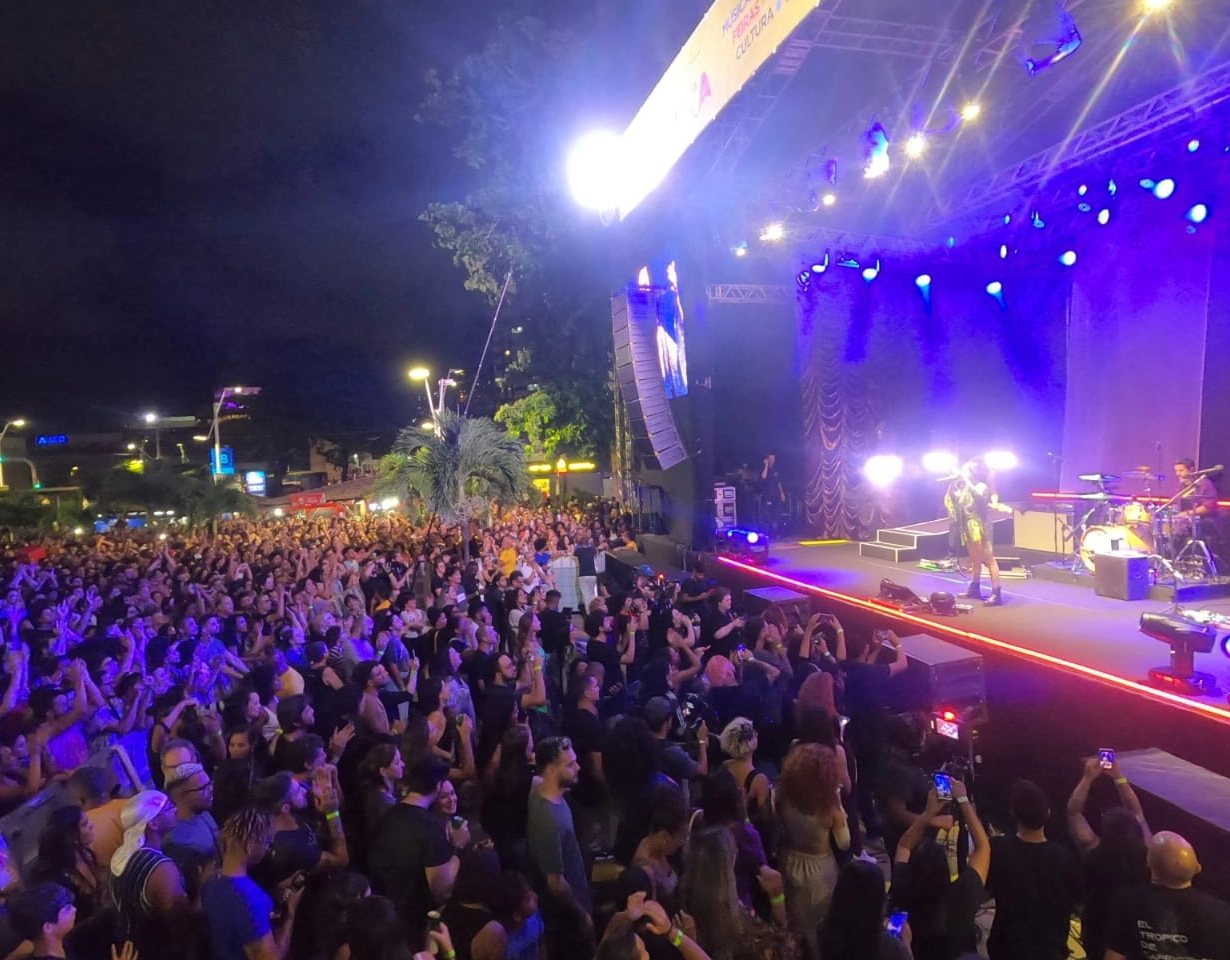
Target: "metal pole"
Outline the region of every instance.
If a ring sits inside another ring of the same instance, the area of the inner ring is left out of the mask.
[[[472,383],[470,392],[467,398],[463,416],[468,416],[471,401],[478,385],[482,367],[493,337],[503,304],[511,281],[512,271],[510,270],[507,275],[499,298],[489,331]]]
[[[3,447],[3,439],[12,423],[5,422],[0,430],[0,489],[5,488],[3,468],[4,464]]]
[[[155,419],[155,459],[160,461],[161,457],[160,428],[161,418]]]
[[[212,466],[213,481],[216,485],[221,471],[220,454],[221,449],[220,438],[220,413],[226,394],[226,388],[223,388],[214,404],[212,431],[214,439],[214,462]]]

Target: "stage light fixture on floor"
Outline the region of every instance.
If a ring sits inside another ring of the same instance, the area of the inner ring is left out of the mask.
[[[1066,267],[1071,267],[1075,265],[1077,261],[1077,256],[1076,252],[1072,250],[1067,250],[1059,258],[1059,262]]]
[[[1111,221],[1111,210],[1108,208],[1104,208],[1099,211],[1097,218],[1098,224],[1105,226]]]
[[[1151,684],[1188,695],[1208,695],[1218,688],[1214,675],[1194,670],[1194,657],[1195,653],[1209,653],[1213,649],[1217,631],[1212,626],[1195,624],[1185,619],[1158,613],[1147,613],[1140,615],[1139,628],[1143,634],[1170,646],[1170,665],[1150,669],[1148,675]]]
[[[1153,193],[1156,198],[1163,200],[1167,199],[1173,195],[1176,185],[1173,179],[1167,178],[1157,182],[1153,189]]]
[[[1205,204],[1198,203],[1191,207],[1185,217],[1193,224],[1202,224],[1207,218],[1209,213],[1208,208]]]
[[[863,469],[864,476],[873,487],[883,489],[892,485],[901,475],[904,469],[904,464],[901,458],[893,455],[876,455],[867,460]]]
[[[785,228],[783,224],[779,222],[773,222],[765,226],[760,235],[761,242],[781,242],[785,237]]]

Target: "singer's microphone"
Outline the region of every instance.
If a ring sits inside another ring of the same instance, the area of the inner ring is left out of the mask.
[[[1220,473],[1225,469],[1224,465],[1216,465],[1216,466],[1195,472],[1194,476],[1201,477],[1216,473]]]

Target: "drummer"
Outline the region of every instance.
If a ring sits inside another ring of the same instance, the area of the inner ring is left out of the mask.
[[[1215,518],[1218,510],[1218,496],[1216,488],[1208,476],[1195,477],[1196,470],[1194,461],[1189,458],[1181,458],[1174,463],[1175,475],[1182,490],[1192,488],[1187,496],[1183,497],[1179,502],[1181,516],[1195,516]]]

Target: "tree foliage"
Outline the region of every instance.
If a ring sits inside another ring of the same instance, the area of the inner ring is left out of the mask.
[[[420,215],[432,230],[438,246],[450,252],[465,276],[464,285],[494,306],[507,276],[512,275],[502,323],[523,326],[525,372],[544,396],[533,404],[554,403],[557,429],[568,431],[569,452],[589,456],[606,453],[614,430],[609,376],[611,349],[608,291],[600,225],[580,215],[562,189],[560,171],[564,145],[558,141],[559,118],[572,112],[573,84],[586,74],[579,44],[566,32],[546,26],[540,19],[504,13],[493,26],[484,46],[446,73],[435,69],[426,77],[429,92],[417,119],[440,129],[453,156],[469,174],[460,198],[440,198]]]
[[[577,422],[561,417],[556,400],[548,391],[536,390],[519,399],[501,406],[495,415],[496,422],[506,427],[510,433],[524,440],[527,457],[533,460],[554,460],[558,455],[593,456],[592,445]]]
[[[530,486],[524,449],[518,439],[491,420],[467,417],[445,410],[437,418],[438,430],[407,427],[399,433],[391,453],[382,458],[377,478],[377,492],[383,496],[395,496],[403,500],[417,497],[445,523],[466,525],[486,515],[492,504],[511,506],[528,496]]]
[[[174,510],[175,515],[194,527],[214,524],[222,514],[255,514],[256,500],[234,487],[215,483],[207,472],[200,470],[186,470],[169,460],[153,460],[145,463],[140,473],[123,466],[115,467],[104,476],[99,487],[93,494],[101,511],[115,513],[134,511]]]

